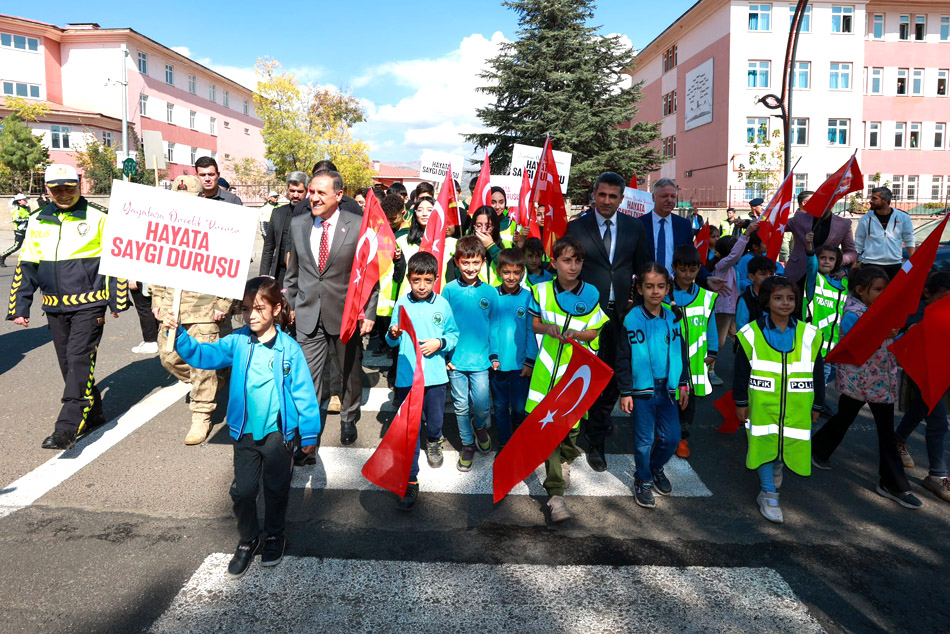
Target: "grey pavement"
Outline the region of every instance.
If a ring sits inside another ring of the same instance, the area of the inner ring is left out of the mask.
[[[221,570],[237,542],[228,493],[232,473],[230,440],[222,423],[228,391],[221,392],[212,438],[198,447],[183,446],[190,415],[181,397],[30,504],[0,518],[1,632],[317,631],[346,628],[355,631],[717,631],[946,632],[950,612],[943,595],[950,554],[946,533],[950,507],[919,486],[927,468],[922,433],[913,436],[909,446],[919,464],[908,475],[925,508],[910,512],[875,494],[877,440],[865,411],[833,458],[833,470],[802,478],[788,474],[781,492],[786,524],[770,525],[756,511],[756,475],[744,467],[745,437],[715,433],[721,421],[708,398],[699,405],[688,468],[712,495],[661,498],[655,511],[642,509],[627,495],[585,495],[583,481],[568,501],[575,519],[552,526],[543,512],[544,497],[530,490],[494,505],[489,494],[428,490],[424,478],[418,507],[410,514],[398,512],[393,494],[377,490],[315,485],[291,489],[288,559],[272,571],[255,567],[240,583],[225,579]],[[0,507],[14,484],[58,455],[39,447],[57,415],[62,384],[42,313],[35,306],[29,329],[0,322],[0,389],[5,405],[0,411]],[[141,338],[135,314],[108,320],[96,370],[110,424],[105,434],[121,434],[133,407],[175,383],[155,358],[130,352]],[[356,449],[372,450],[393,416],[379,407],[362,412]],[[618,418],[606,449],[613,455],[632,453],[630,421]],[[322,459],[340,455],[338,416],[328,417]],[[53,462],[80,461],[109,437],[98,433]],[[367,387],[386,387],[376,368],[367,368]],[[445,416],[449,444],[460,447],[452,415]],[[0,269],[0,288],[8,289],[13,268]],[[727,353],[721,362],[722,376],[732,375]],[[299,469],[297,479],[312,477],[315,467]]]

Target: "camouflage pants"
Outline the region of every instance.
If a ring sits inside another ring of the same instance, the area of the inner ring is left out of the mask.
[[[175,351],[168,351],[166,347],[167,331],[161,327],[158,340],[161,364],[176,378],[192,385],[189,401],[190,410],[195,413],[210,413],[216,409],[215,397],[218,389],[219,381],[225,380],[226,371],[203,370],[192,367],[185,363]],[[190,335],[199,343],[212,343],[231,331],[230,320],[226,319],[220,324],[214,323],[182,324]]]

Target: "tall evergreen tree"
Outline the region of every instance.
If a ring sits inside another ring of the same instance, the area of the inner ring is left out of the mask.
[[[585,202],[595,179],[602,171],[615,171],[626,178],[658,168],[662,157],[647,144],[659,137],[657,124],[634,122],[641,93],[638,85],[621,88],[620,75],[634,66],[635,56],[616,36],[606,37],[597,34],[598,28],[586,25],[593,16],[593,0],[510,0],[503,4],[520,15],[516,41],[504,45],[499,55],[490,61],[490,69],[480,75],[491,84],[480,89],[496,98],[494,103],[476,112],[490,131],[466,136],[477,148],[491,148],[490,159],[493,166],[509,167],[514,143],[542,146],[546,133],[551,133],[555,149],[573,153],[573,158],[568,196],[576,202]]]

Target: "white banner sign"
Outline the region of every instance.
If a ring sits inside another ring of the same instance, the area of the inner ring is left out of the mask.
[[[654,208],[654,204],[651,193],[642,190],[625,187],[624,196],[618,211],[634,217],[638,217],[646,214],[652,212]]]
[[[714,80],[714,67],[713,58],[710,59],[686,73],[686,107],[684,127],[686,131],[713,122]]]
[[[521,176],[501,175],[492,175],[490,179],[491,186],[501,187],[506,193],[506,206],[510,209],[518,206],[519,197],[522,180]]]
[[[422,153],[419,176],[421,179],[441,184],[448,170],[451,167],[453,178],[461,183],[461,179],[464,167],[464,158],[460,155],[454,155],[447,153],[428,149],[424,149]]]
[[[190,291],[238,299],[242,298],[256,235],[258,210],[162,189],[117,180],[113,182],[99,270],[102,274]]]
[[[532,184],[543,148],[518,144],[514,144],[512,154],[510,174],[521,180],[523,170],[527,169]],[[564,152],[553,150],[554,159],[560,180],[562,194],[566,195],[569,179],[572,154]]]

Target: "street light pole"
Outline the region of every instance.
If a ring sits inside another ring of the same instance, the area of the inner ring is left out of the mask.
[[[122,143],[123,161],[128,158],[129,154],[128,131],[128,92],[127,69],[127,58],[129,54],[128,50],[124,42],[121,46],[122,58],[122,70],[120,83],[122,91]],[[123,174],[123,178],[128,182],[128,177]]]
[[[784,143],[784,153],[783,174],[787,176],[791,168],[791,131],[793,86],[798,43],[803,20],[808,4],[808,0],[798,0],[791,22],[783,72],[782,95],[778,96],[770,94],[764,96],[758,101],[770,109],[779,109],[783,125]]]

